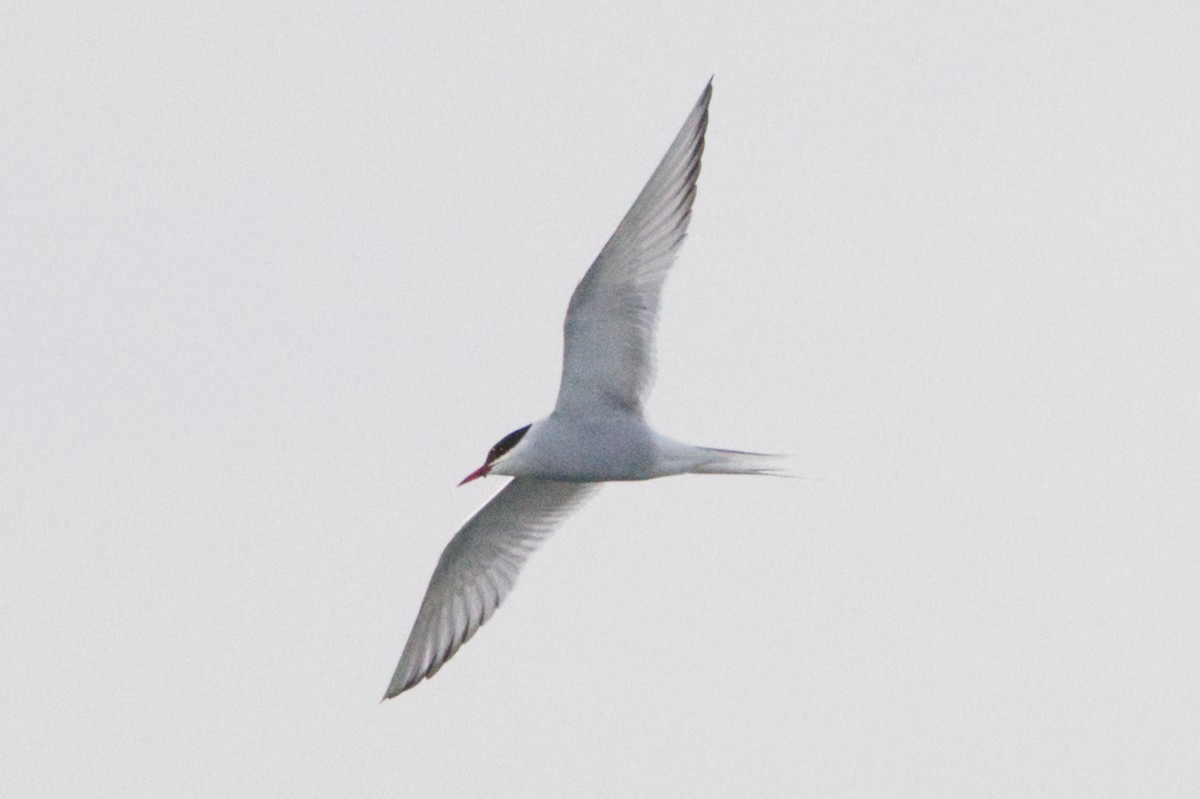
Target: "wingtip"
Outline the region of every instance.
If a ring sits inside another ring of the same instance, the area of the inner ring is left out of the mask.
[[[406,691],[413,686],[416,682],[411,682],[407,684],[402,684],[398,686],[395,684],[390,685],[380,701],[381,704],[398,696]]]

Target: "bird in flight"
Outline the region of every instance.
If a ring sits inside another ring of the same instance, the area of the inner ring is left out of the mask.
[[[726,474],[772,474],[777,456],[696,446],[673,440],[650,429],[642,411],[654,372],[654,334],[663,283],[685,236],[696,191],[712,90],[711,79],[657,168],[574,291],[565,317],[563,370],[556,405],[549,416],[506,435],[489,450],[484,463],[459,484],[495,474],[514,478],[464,523],[440,556],[411,632],[384,698],[392,698],[431,676],[486,622],[511,590],[526,559],[564,519],[591,497],[603,482],[641,480],[687,473]]]

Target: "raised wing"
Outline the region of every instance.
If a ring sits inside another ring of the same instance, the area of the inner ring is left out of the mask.
[[[686,234],[699,174],[711,94],[710,81],[658,167],[572,295],[564,325],[564,364],[556,411],[588,413],[604,406],[641,416],[643,400],[652,384],[654,369],[654,336],[663,283]]]
[[[433,674],[487,621],[511,590],[526,559],[570,513],[578,509],[600,484],[560,482],[521,477],[512,480],[464,524],[442,553],[398,665],[384,698],[392,698]]]

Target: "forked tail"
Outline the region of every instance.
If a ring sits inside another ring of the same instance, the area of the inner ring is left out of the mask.
[[[689,470],[693,473],[710,474],[751,474],[758,475],[791,476],[787,468],[788,455],[760,453],[710,448],[700,448],[698,462]]]

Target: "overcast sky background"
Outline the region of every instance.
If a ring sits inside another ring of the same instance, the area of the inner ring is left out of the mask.
[[[507,4],[492,11],[407,3],[5,4],[0,38],[0,745],[4,796],[1195,796],[1200,768],[1200,12],[1194,3],[779,3],[774,10],[710,3]],[[698,476],[608,487],[533,558],[503,609],[431,682],[379,704],[439,553],[463,519],[503,484],[495,478],[454,489],[500,436],[547,413],[557,390],[562,315],[571,291],[652,170],[712,73],[711,124],[691,233],[665,291],[652,419],[665,434],[708,445],[793,453],[808,481]]]

